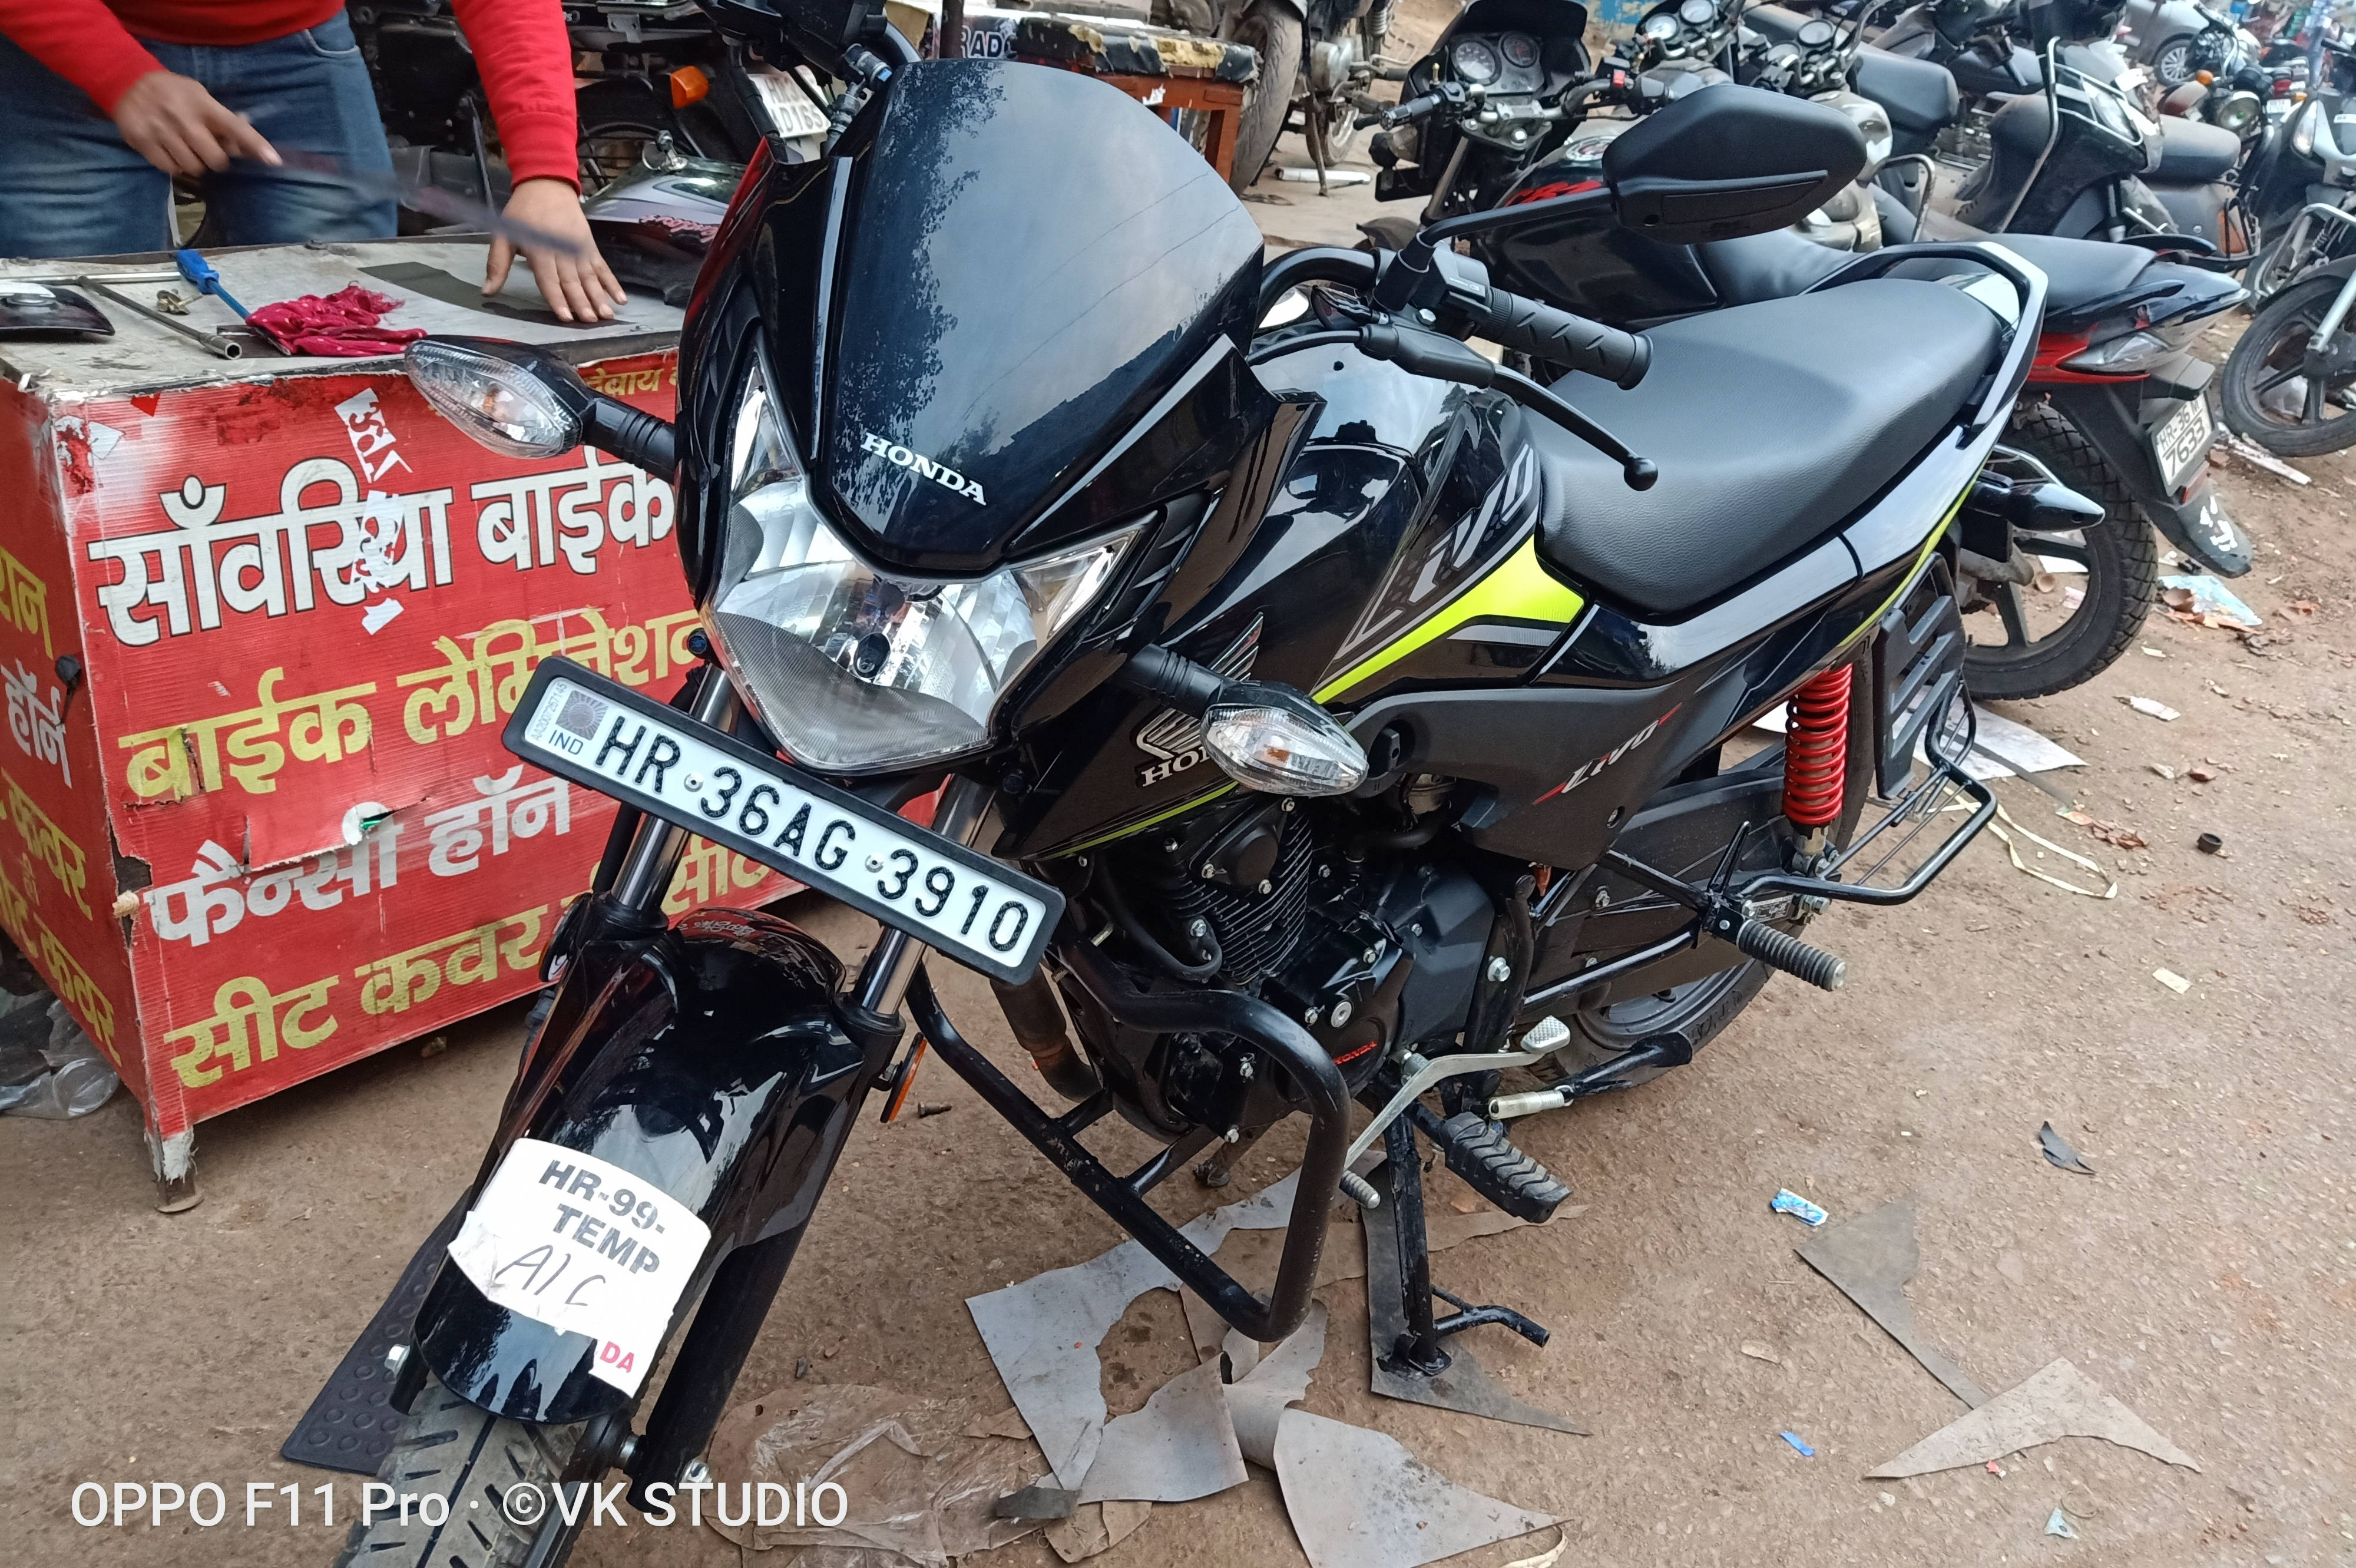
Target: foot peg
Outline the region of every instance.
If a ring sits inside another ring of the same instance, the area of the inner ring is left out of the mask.
[[[1469,1109],[1441,1122],[1424,1113],[1417,1118],[1424,1132],[1442,1149],[1448,1168],[1502,1211],[1534,1224],[1546,1222],[1570,1195],[1569,1188],[1529,1155],[1515,1147],[1503,1126]]]
[[[1846,961],[1760,920],[1743,918],[1733,924],[1731,941],[1744,954],[1826,991],[1838,990],[1845,982]],[[1722,920],[1719,934],[1727,935]]]

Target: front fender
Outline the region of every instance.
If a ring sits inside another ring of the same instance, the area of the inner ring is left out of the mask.
[[[824,946],[787,921],[766,914],[705,909],[658,935],[624,943],[586,943],[570,963],[548,1026],[527,1058],[477,1185],[477,1191],[517,1138],[529,1137],[591,1155],[630,1171],[696,1212],[712,1236],[674,1311],[690,1309],[727,1252],[807,1221],[866,1087],[880,1066],[844,1031],[834,1009],[842,966]],[[543,1423],[576,1423],[626,1407],[633,1397],[591,1375],[596,1342],[494,1305],[447,1261],[418,1316],[416,1347],[424,1362],[453,1392],[500,1415]]]

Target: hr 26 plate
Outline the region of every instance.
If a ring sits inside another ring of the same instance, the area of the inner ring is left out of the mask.
[[[541,662],[503,736],[505,746],[523,759],[668,821],[830,894],[975,969],[1017,983],[1031,975],[1063,911],[1063,896],[1050,886],[830,785],[569,660],[552,657]]]

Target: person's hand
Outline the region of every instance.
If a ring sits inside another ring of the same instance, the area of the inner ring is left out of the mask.
[[[137,79],[117,100],[112,117],[127,145],[159,169],[172,175],[194,177],[208,170],[225,171],[231,157],[248,158],[273,166],[282,164],[278,154],[244,117],[223,107],[198,81],[159,69]]]
[[[571,245],[569,252],[537,245],[522,252],[541,294],[561,320],[589,322],[612,319],[615,305],[627,302],[626,295],[598,252],[576,191],[564,180],[544,177],[525,180],[515,188],[503,214],[512,220]],[[504,288],[518,248],[506,235],[495,235],[490,248],[484,293],[488,297]]]

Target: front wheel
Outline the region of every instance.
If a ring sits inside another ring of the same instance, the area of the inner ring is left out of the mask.
[[[1302,41],[1302,20],[1283,0],[1255,0],[1232,25],[1231,40],[1252,48],[1259,56],[1259,77],[1244,103],[1235,133],[1235,155],[1229,181],[1239,193],[1256,182],[1271,155],[1288,118],[1300,70]]]
[[[2017,534],[2017,557],[2047,558],[2079,569],[2055,573],[2050,592],[2005,580],[1983,584],[1966,618],[1965,683],[1976,700],[2016,700],[2048,695],[2084,682],[2119,659],[2138,632],[2158,593],[2158,559],[2153,531],[2129,489],[2096,446],[2058,411],[2039,405],[2018,422],[2010,439],[2070,487],[2103,506],[2104,521],[2090,528],[2064,532]]]
[[[2271,451],[2286,456],[2316,456],[2356,445],[2356,333],[2343,328],[2320,357],[2310,352],[2310,339],[2346,282],[2340,276],[2314,276],[2280,290],[2257,314],[2234,348],[2221,378],[2221,403],[2225,422],[2232,429]]]
[[[543,1427],[498,1417],[458,1397],[429,1376],[380,1472],[380,1478],[410,1497],[446,1498],[446,1509],[433,1509],[440,1522],[428,1522],[425,1508],[403,1508],[353,1527],[334,1568],[519,1568],[530,1559],[534,1568],[562,1568],[580,1527],[566,1524],[554,1506],[554,1487],[579,1443],[584,1425]]]

